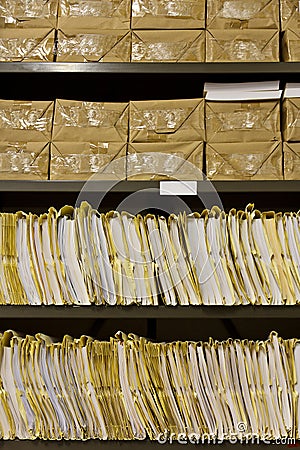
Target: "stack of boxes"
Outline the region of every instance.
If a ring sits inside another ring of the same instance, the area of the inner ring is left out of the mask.
[[[300,180],[300,84],[287,84],[284,95],[283,106],[282,113],[283,111],[283,118],[282,122],[283,126],[284,150],[284,172],[286,180]]]
[[[56,180],[66,179],[83,180],[91,177],[110,180],[115,179],[124,180],[126,176],[126,154],[128,130],[128,103],[103,103],[60,100],[56,100],[55,113],[52,137],[51,152],[50,178]]]
[[[0,0],[0,61],[133,62],[247,62],[278,61],[282,59],[286,61],[300,61],[300,16],[298,0],[256,0],[245,2],[240,0]],[[281,40],[280,31],[285,31]],[[283,48],[280,55],[280,43]]]
[[[155,61],[176,62],[205,62],[205,0],[179,0],[175,1],[163,0],[133,0],[132,7],[132,47],[131,62],[151,62]]]
[[[287,84],[282,104],[278,81],[261,83],[205,84],[205,98],[176,100],[134,101],[127,103],[107,103],[69,100],[43,101],[22,101],[0,100],[0,179],[60,180],[85,180],[89,179],[114,180],[203,180],[203,172],[209,180],[300,180],[300,84]]]
[[[130,24],[131,4],[130,0],[96,1],[60,0],[58,15],[58,25],[56,59],[57,61],[82,62],[130,62],[130,57],[131,45]]]
[[[252,88],[250,83],[240,84],[237,91],[237,86],[212,85],[208,82],[204,87],[206,94],[205,110],[206,132],[206,168],[208,180],[271,180],[283,178],[282,165],[282,152],[280,118],[280,100],[281,94],[278,83],[269,83],[261,83],[261,91],[257,91],[257,84]]]
[[[285,61],[300,61],[300,2],[295,0],[281,0],[281,26],[283,33],[283,57]]]
[[[241,62],[272,61],[279,61],[279,31],[280,27],[279,12],[279,2],[275,0],[247,1],[235,0],[207,0],[207,25],[206,62],[230,62],[234,61]]]
[[[58,0],[1,0],[0,5],[0,21],[1,25],[0,32],[0,61],[13,61],[17,62],[36,61],[53,61],[54,54],[53,51],[55,40],[55,31],[57,23],[57,16]]]
[[[49,153],[54,106],[54,102],[36,101],[29,102],[2,100],[0,102],[0,169],[1,177],[5,179],[39,179],[43,180],[48,179]]]
[[[178,179],[183,180],[192,179],[201,180],[203,176],[203,152],[204,130],[204,99],[192,99],[190,100],[146,101],[130,101],[129,141],[127,163],[127,179],[134,180]]]

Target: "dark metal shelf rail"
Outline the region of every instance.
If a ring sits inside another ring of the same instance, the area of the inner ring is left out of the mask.
[[[159,189],[160,183],[155,181],[127,181],[117,182],[97,181],[88,181],[87,183],[83,181],[48,181],[0,180],[0,192],[79,192],[83,189],[88,192],[106,192],[113,184],[112,192],[134,192],[143,189]],[[198,183],[198,192],[212,192],[212,187],[219,192],[248,192],[252,193],[259,192],[300,192],[300,180],[298,181],[218,181],[211,183],[203,181]]]
[[[2,62],[0,65],[0,73],[51,73],[60,72],[64,73],[68,72],[77,73],[124,73],[149,74],[154,73],[161,74],[165,73],[170,74],[179,73],[223,74],[267,74],[274,75],[274,71],[277,75],[283,74],[300,73],[300,62],[278,62],[238,63],[139,63],[68,63],[62,62],[58,63],[36,62],[12,62]]]
[[[94,319],[98,318],[109,319],[167,319],[207,319],[270,318],[300,318],[300,305],[292,306],[220,306],[181,306],[171,307],[161,306],[155,307],[147,306],[143,307],[134,305],[130,306],[86,306],[82,307],[72,306],[40,306],[20,305],[16,306],[12,305],[0,305],[0,318],[40,319],[45,318],[65,319],[69,318],[76,319]]]

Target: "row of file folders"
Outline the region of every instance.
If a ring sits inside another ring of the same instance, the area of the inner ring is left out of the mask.
[[[142,440],[148,438],[161,442],[170,436],[175,440],[182,436],[227,440],[237,435],[241,440],[247,436],[268,440],[290,437],[299,439],[299,406],[300,348],[298,339],[282,339],[273,331],[267,341],[229,340],[221,342],[211,339],[207,342],[188,342],[154,343],[135,335],[119,332],[108,341],[98,341],[86,336],[76,339],[66,335],[60,343],[43,334],[22,337],[11,331],[7,331],[0,335],[0,363],[1,385],[0,408],[0,437],[4,439],[61,439]]]
[[[300,300],[300,213],[261,212],[248,205],[244,211],[232,210],[227,214],[216,207],[199,213],[171,215],[167,218],[150,214],[144,216],[112,211],[104,214],[93,209],[84,201],[78,209],[67,205],[58,212],[53,208],[41,216],[19,212],[15,214],[5,213],[0,214],[0,304],[61,305],[126,305],[135,304],[144,305],[244,305],[248,304],[267,305],[297,304]]]

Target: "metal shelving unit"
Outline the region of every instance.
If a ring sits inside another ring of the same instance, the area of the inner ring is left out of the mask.
[[[254,81],[279,79],[283,82],[299,81],[300,63],[40,63],[0,63],[0,98],[32,99],[41,100],[64,98],[100,101],[119,101],[200,97],[204,81]],[[156,339],[156,325],[162,320],[174,319],[181,325],[184,319],[198,324],[197,332],[201,340],[202,329],[208,322],[212,323],[211,336],[223,324],[229,335],[236,334],[235,323],[241,322],[264,330],[264,324],[270,319],[281,321],[287,332],[291,332],[289,326],[294,320],[300,319],[300,305],[296,306],[180,307],[142,307],[138,306],[120,307],[92,306],[83,307],[31,306],[0,306],[0,318],[8,329],[11,321],[19,324],[20,329],[31,322],[42,327],[47,322],[58,328],[72,321],[77,326],[82,319],[93,322],[92,331],[102,322],[121,323],[123,319],[132,319],[132,324],[139,324],[146,318],[148,337]],[[0,181],[0,207],[2,211],[15,211],[19,209],[45,212],[52,203],[58,208],[64,204],[74,204],[78,194],[85,186],[86,192],[106,192],[112,184],[104,182],[89,182],[88,187],[82,181]],[[210,193],[214,188],[228,207],[244,207],[249,202],[258,202],[257,208],[299,209],[300,181],[233,181],[208,183],[198,181],[198,192]],[[161,444],[148,441],[115,442],[109,441],[66,442],[46,441],[16,441],[1,441],[1,448],[12,450],[22,450],[51,448],[98,449],[100,444],[110,450],[159,449]],[[159,190],[159,182],[130,182],[122,181],[113,187],[104,208],[111,209],[115,207],[115,200],[139,190]],[[201,208],[196,196],[192,203],[192,208]],[[182,449],[182,444],[173,443],[171,449],[176,450]],[[234,444],[234,450],[242,450],[241,444]],[[231,444],[224,443],[221,447],[232,448]],[[213,447],[203,444],[204,449]]]

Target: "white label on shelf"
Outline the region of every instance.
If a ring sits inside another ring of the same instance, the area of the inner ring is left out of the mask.
[[[197,181],[161,181],[160,184],[160,195],[165,195],[163,196],[170,195],[176,196],[179,195],[197,195]]]

